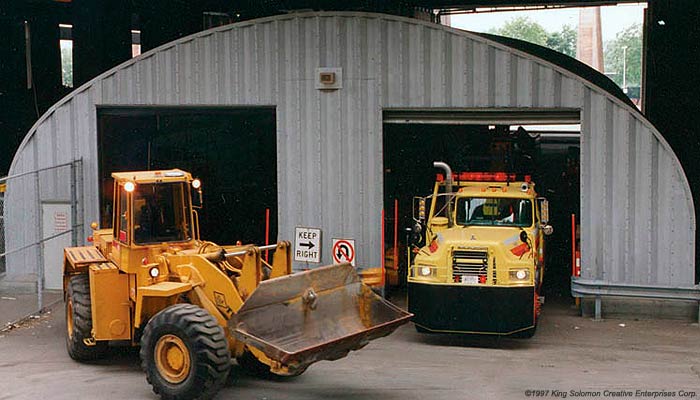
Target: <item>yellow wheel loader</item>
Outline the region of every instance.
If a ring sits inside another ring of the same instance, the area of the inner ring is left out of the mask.
[[[360,280],[353,267],[347,264],[328,266],[295,274],[291,274],[290,243],[282,242],[269,246],[238,245],[224,246],[200,240],[197,208],[201,207],[201,182],[185,171],[172,170],[114,173],[113,229],[99,229],[93,223],[92,246],[66,248],[63,269],[68,353],[75,360],[94,360],[104,355],[110,342],[139,346],[142,366],[155,393],[166,399],[211,398],[223,386],[234,358],[243,368],[259,374],[294,376],[302,373],[313,362],[341,358],[372,340],[389,334],[412,316],[382,299]],[[262,251],[274,251],[270,264],[261,258]]]

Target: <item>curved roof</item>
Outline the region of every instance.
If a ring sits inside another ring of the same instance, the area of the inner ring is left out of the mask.
[[[128,106],[276,106],[279,230],[281,237],[292,237],[295,226],[318,226],[331,235],[356,238],[358,248],[370,249],[358,255],[357,265],[379,266],[381,255],[375,244],[380,242],[380,210],[383,203],[382,180],[382,110],[536,110],[581,110],[581,193],[584,279],[663,286],[686,286],[694,283],[695,217],[691,192],[679,161],[660,133],[603,76],[548,50],[505,39],[472,33],[413,19],[371,13],[323,12],[284,15],[242,22],[201,32],[153,49],[96,77],[53,106],[28,132],[13,160],[11,175],[76,159],[84,159],[84,218],[91,221],[99,214],[97,194],[98,149],[96,107],[103,105]],[[7,227],[17,236],[32,238],[38,211],[34,208],[36,196],[29,182],[26,187],[6,193]],[[314,86],[318,67],[341,67],[343,89],[322,92]],[[53,179],[43,190],[50,194],[61,181]],[[17,218],[18,210],[34,213],[32,218]]]
[[[456,32],[474,39],[481,38],[494,43],[498,43],[508,47],[522,52],[551,64],[568,73],[585,80],[591,87],[604,92],[627,104],[633,112],[640,112],[618,86],[603,74],[577,60],[548,48],[524,41],[501,36],[475,32],[452,28],[424,21],[399,16],[361,12],[300,12],[257,19],[241,22],[210,29],[190,35],[152,49],[101,74],[77,88],[47,110],[30,129],[18,148],[17,153],[21,151],[34,133],[39,125],[60,106],[104,79],[142,60],[163,52],[185,42],[208,36],[215,32],[225,31],[254,24],[260,24],[275,20],[285,20],[318,15],[359,16],[381,15],[384,19],[424,25]],[[14,158],[9,171],[13,171]]]
[[[633,107],[635,111],[639,111],[634,104],[622,90],[621,88],[605,75],[586,64],[574,58],[546,47],[522,40],[501,36],[484,33],[472,32],[486,38],[533,55],[539,58],[545,59],[554,64],[588,81],[601,89],[606,91],[611,95]]]
[[[439,25],[429,22],[399,16],[361,12],[340,12],[303,12],[280,15],[241,22],[210,29],[190,35],[152,49],[101,74],[77,88],[47,110],[30,129],[18,148],[17,153],[22,150],[39,125],[60,106],[104,79],[142,60],[163,52],[185,42],[208,36],[215,32],[220,32],[275,20],[286,20],[317,15],[359,16],[381,15],[384,19],[424,25],[456,32],[474,39],[481,38],[488,42],[497,43],[539,59],[584,80],[594,89],[605,92],[629,106],[631,111],[640,112],[618,86],[603,74],[577,60],[548,48],[524,41],[491,34],[473,32]],[[12,171],[15,163],[14,158],[9,170]]]

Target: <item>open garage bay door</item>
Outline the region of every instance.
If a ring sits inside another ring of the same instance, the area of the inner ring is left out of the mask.
[[[200,213],[201,237],[224,245],[237,242],[263,244],[267,235],[274,243],[277,233],[276,113],[274,107],[133,107],[98,107],[98,143],[99,149],[101,226],[111,226],[112,172],[178,168],[189,171],[203,182],[204,206]],[[269,236],[265,233],[267,209],[271,218]]]
[[[385,124],[430,124],[453,125],[553,125],[580,124],[580,111],[576,109],[461,109],[457,110],[451,109],[384,109],[383,118]]]
[[[548,237],[544,291],[547,296],[570,298],[570,278],[572,267],[572,239],[571,214],[580,215],[580,114],[578,109],[384,109],[383,143],[385,232],[385,259],[389,280],[399,284],[405,281],[405,247],[406,237],[404,229],[412,225],[412,200],[414,196],[425,196],[431,192],[437,171],[432,165],[433,161],[441,160],[451,165],[454,171],[506,171],[533,175],[539,194],[550,199],[550,220],[555,229],[553,235]],[[397,271],[392,278],[392,269]]]

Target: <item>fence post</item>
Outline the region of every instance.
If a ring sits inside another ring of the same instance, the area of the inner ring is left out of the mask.
[[[37,246],[37,304],[37,309],[41,311],[43,304],[43,294],[44,286],[43,277],[44,273],[43,269],[43,225],[40,184],[40,176],[38,170],[35,174],[35,188],[37,196],[37,201],[36,205],[37,209],[36,215],[37,219]]]
[[[78,223],[77,218],[78,214],[77,205],[77,180],[76,171],[77,161],[73,161],[70,165],[71,194],[71,242],[73,247],[78,246],[78,240],[77,229]]]
[[[83,173],[83,162],[82,158],[76,161],[76,181],[75,179],[76,187],[76,220],[79,221],[78,226],[80,234],[76,236],[77,245],[84,245],[84,231],[91,232],[91,230],[86,228],[84,217],[84,201],[83,203],[84,196]]]

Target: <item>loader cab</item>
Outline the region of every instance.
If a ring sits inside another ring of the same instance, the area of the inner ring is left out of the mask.
[[[190,174],[179,170],[161,171],[131,172],[113,174],[115,187],[114,194],[114,211],[112,256],[127,270],[129,264],[139,263],[143,259],[147,260],[157,251],[163,251],[169,247],[188,248],[193,246],[198,234],[196,213],[192,206],[192,190],[198,193],[199,181],[193,180]]]
[[[145,245],[169,242],[178,242],[189,241],[192,237],[192,227],[185,187],[186,183],[180,182],[173,183],[149,183],[140,185],[133,191],[133,210],[134,232],[133,243],[137,245]]]

